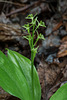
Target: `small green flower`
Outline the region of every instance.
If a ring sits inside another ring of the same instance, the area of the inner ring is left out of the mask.
[[[27,19],[33,19],[33,14],[29,14],[26,18]]]
[[[39,39],[45,40],[44,36],[40,33],[38,36],[38,40]]]
[[[29,23],[27,24],[26,24],[23,26],[22,27],[28,30],[30,27]]]
[[[46,27],[44,22],[42,21],[40,21],[39,26]]]

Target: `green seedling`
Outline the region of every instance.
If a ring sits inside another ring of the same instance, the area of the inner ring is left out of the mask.
[[[30,47],[31,51],[31,60],[30,60],[22,55],[14,51],[8,49],[7,56],[0,51],[0,85],[4,90],[12,95],[17,97],[21,99],[22,100],[40,100],[41,98],[41,89],[39,80],[37,72],[34,65],[34,59],[36,55],[38,47],[35,47],[37,42],[38,42],[39,39],[44,39],[44,36],[40,33],[39,35],[37,30],[40,26],[44,27],[45,27],[45,26],[44,22],[40,21],[40,22],[38,21],[36,15],[34,16],[31,14],[27,16],[26,19],[30,19],[31,21],[31,23],[28,23],[23,26],[25,30],[26,29],[28,31],[28,35],[23,37],[26,38],[29,42]],[[35,34],[37,34],[37,39],[34,41]]]

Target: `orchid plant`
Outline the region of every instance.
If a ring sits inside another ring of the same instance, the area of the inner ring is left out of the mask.
[[[26,31],[27,29],[28,35],[27,35],[23,37],[29,41],[29,43],[31,51],[31,60],[30,60],[22,55],[14,51],[8,49],[7,56],[0,51],[0,85],[4,90],[12,95],[17,97],[21,99],[22,100],[40,100],[41,98],[41,89],[38,75],[34,65],[34,59],[36,55],[38,47],[36,47],[36,43],[37,43],[39,39],[44,39],[44,36],[40,33],[39,35],[38,31],[37,31],[40,26],[42,27],[46,27],[44,22],[41,21],[39,22],[36,15],[33,16],[32,14],[29,15],[25,18],[31,20],[31,22],[24,25],[23,27]],[[37,37],[35,41],[34,40],[36,33],[37,35]]]

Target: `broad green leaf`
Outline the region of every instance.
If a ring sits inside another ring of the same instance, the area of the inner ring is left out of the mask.
[[[29,87],[26,80],[24,76],[16,65],[12,62],[1,52],[0,53],[0,86],[9,93],[13,95],[18,97],[23,100],[26,100],[26,96],[28,100],[32,100],[30,99],[32,98],[30,94],[31,94],[30,89],[29,91]]]
[[[12,95],[13,95],[21,99],[22,100],[32,100],[32,86],[31,82],[32,84],[31,75],[31,63],[29,59],[25,57],[14,51],[8,50],[8,57],[6,57],[0,50],[0,86],[6,91]],[[34,80],[33,78],[34,82],[34,100],[40,100],[41,94],[41,90],[39,80],[35,67],[34,68]]]
[[[65,84],[59,88],[56,92],[57,93],[53,93],[55,94],[49,99],[52,100],[67,100],[67,83]]]

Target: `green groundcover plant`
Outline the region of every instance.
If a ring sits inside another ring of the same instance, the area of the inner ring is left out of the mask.
[[[39,39],[44,39],[44,36],[40,33],[39,35],[37,30],[40,26],[44,27],[45,27],[45,26],[44,22],[40,21],[40,22],[38,21],[36,15],[34,16],[31,14],[27,16],[26,19],[30,19],[31,21],[31,22],[26,24],[23,26],[25,30],[26,29],[28,31],[28,35],[23,37],[26,38],[29,42],[30,47],[31,51],[31,60],[30,60],[22,55],[14,51],[8,49],[7,56],[0,51],[0,85],[4,90],[12,95],[17,97],[21,99],[22,100],[40,100],[41,98],[41,89],[39,80],[37,72],[34,65],[34,59],[37,52],[38,47],[35,47],[35,46]],[[35,35],[37,35],[37,38],[34,42]]]

